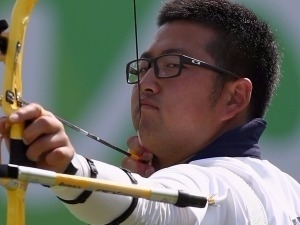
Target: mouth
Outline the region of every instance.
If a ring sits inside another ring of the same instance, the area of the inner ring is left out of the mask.
[[[157,105],[150,101],[149,100],[141,99],[140,102],[140,107],[144,109],[153,109],[158,110],[159,108]]]
[[[139,100],[141,101],[135,102],[132,113],[134,121],[134,125],[137,130],[139,129],[140,125],[146,121],[150,121],[155,118],[159,112],[160,109],[156,103],[150,99],[147,99],[143,98]]]

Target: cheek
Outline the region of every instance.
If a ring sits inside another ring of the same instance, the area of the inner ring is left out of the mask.
[[[139,102],[138,86],[137,85],[134,85],[132,89],[131,98],[131,104],[132,108],[139,103]]]
[[[172,117],[168,117],[168,122],[166,123],[169,127],[169,131],[175,132],[175,138],[180,138],[178,139],[188,141],[201,140],[205,140],[209,134],[211,134],[213,128],[216,121],[216,115],[214,110],[209,103],[208,99],[203,99],[205,98],[201,97],[191,99],[188,97],[182,100],[182,104],[178,103],[178,109],[173,111]]]
[[[210,90],[208,85],[204,86],[205,85],[198,85],[197,82],[185,83],[185,86],[178,87],[174,90],[171,98],[169,98],[169,109],[171,109],[170,114],[175,116],[179,119],[180,118],[185,121],[189,122],[198,121],[205,119],[204,117],[210,116],[211,111],[212,113]]]
[[[137,86],[136,85],[135,88],[134,86],[132,90],[131,103],[131,113],[133,125],[136,130],[138,126],[139,115],[140,111],[139,113],[139,97],[137,89],[138,90]]]
[[[131,105],[132,109],[133,107],[136,103],[137,101],[138,103],[138,95],[136,89],[137,88],[133,88],[132,90],[131,97]]]

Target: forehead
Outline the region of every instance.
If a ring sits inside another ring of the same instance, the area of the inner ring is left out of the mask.
[[[165,24],[160,27],[157,32],[152,42],[147,51],[151,57],[155,57],[162,54],[171,53],[179,53],[187,55],[192,57],[199,58],[203,58],[210,59],[209,54],[207,51],[207,45],[213,40],[215,36],[215,32],[210,28],[203,25],[190,22],[186,21],[174,21]]]

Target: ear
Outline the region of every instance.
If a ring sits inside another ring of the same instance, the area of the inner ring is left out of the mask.
[[[227,82],[224,86],[222,96],[224,99],[223,98],[222,120],[225,121],[230,119],[234,117],[244,110],[246,109],[249,104],[251,98],[252,86],[252,82],[247,78],[241,78],[239,79],[231,82]]]

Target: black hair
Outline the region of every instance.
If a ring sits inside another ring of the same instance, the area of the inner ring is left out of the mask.
[[[215,39],[211,41],[207,47],[208,53],[212,56],[215,61],[216,65],[239,75],[250,79],[253,85],[253,90],[251,98],[249,115],[250,119],[264,116],[279,82],[280,76],[280,72],[281,56],[279,52],[279,48],[274,36],[268,24],[261,20],[251,11],[242,5],[228,0],[168,0],[163,6],[158,16],[157,25],[161,26],[166,23],[178,20],[186,20],[213,28],[216,33]]]

